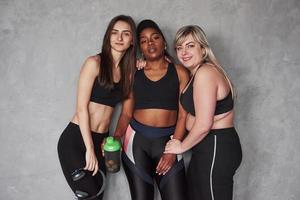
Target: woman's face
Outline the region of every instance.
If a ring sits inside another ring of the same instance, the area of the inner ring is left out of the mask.
[[[123,53],[125,51],[129,48],[133,41],[133,37],[132,32],[130,25],[126,22],[122,21],[117,21],[113,27],[110,37],[110,43],[112,50]]]
[[[164,40],[162,36],[156,29],[152,28],[146,28],[140,33],[139,38],[139,43],[141,51],[144,55],[147,60],[155,60],[160,58],[164,56],[165,41]]]
[[[196,42],[192,36],[193,35],[188,35],[185,40],[182,44],[176,46],[176,50],[177,56],[179,60],[184,66],[190,70],[194,69],[197,66],[203,61],[204,48],[202,48],[198,42]]]

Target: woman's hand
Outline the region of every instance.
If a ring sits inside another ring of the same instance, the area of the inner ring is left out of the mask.
[[[170,140],[166,145],[164,154],[165,153],[181,154],[184,152],[184,151],[182,147],[182,143],[181,141],[176,139],[174,139]]]
[[[156,168],[156,173],[158,173],[160,175],[164,175],[170,170],[174,163],[176,159],[176,154],[174,154],[164,153],[161,158]]]
[[[99,169],[98,162],[97,158],[93,149],[89,150],[87,150],[86,153],[86,167],[85,165],[84,170],[93,171],[92,177],[93,176],[97,174],[95,173],[97,173]]]
[[[145,59],[139,58],[141,59],[137,59],[136,63],[136,67],[139,71],[140,70],[146,67],[146,63],[147,63]],[[171,63],[171,60],[166,56],[165,55],[165,60],[169,63]]]
[[[137,59],[136,64],[136,68],[139,70],[143,69],[144,67],[145,69],[146,64],[146,60],[145,60],[141,58],[139,59]]]
[[[101,144],[101,148],[103,158],[105,156],[104,147],[104,146],[106,142],[106,138],[104,139],[103,140]]]

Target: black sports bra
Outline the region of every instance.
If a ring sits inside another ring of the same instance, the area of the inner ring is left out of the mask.
[[[114,83],[114,87],[112,89],[108,89],[103,86],[100,86],[98,79],[98,77],[97,77],[94,82],[91,94],[90,101],[93,102],[106,105],[112,107],[113,107],[122,100],[122,94],[120,84],[120,82],[116,83]]]
[[[167,70],[166,74],[162,78],[157,81],[152,81],[145,75],[144,70],[136,71],[134,78],[133,91],[135,102],[135,109],[147,109],[154,108],[170,110],[177,110],[178,108],[179,80],[176,69],[174,65],[170,63]]]
[[[188,87],[185,91],[184,93],[181,93],[180,100],[181,104],[186,111],[191,114],[195,116],[195,111],[193,97],[193,86],[194,78],[190,83]],[[233,109],[234,103],[231,91],[230,91],[227,96],[223,99],[216,102],[216,107],[214,115],[225,113]]]

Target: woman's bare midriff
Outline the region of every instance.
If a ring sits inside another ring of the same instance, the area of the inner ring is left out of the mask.
[[[110,123],[112,116],[114,108],[109,106],[92,102],[90,102],[88,108],[89,115],[90,127],[91,131],[99,133],[106,133],[109,129]],[[73,123],[78,124],[79,124],[79,122],[77,114],[75,114],[72,120]]]
[[[175,125],[177,120],[177,111],[166,110],[162,109],[138,109],[140,110],[135,110],[133,115],[136,120],[141,123],[145,125],[156,127],[167,127]]]
[[[234,114],[233,111],[229,111],[229,112],[214,116],[214,121],[212,126],[211,129],[218,129],[229,128],[234,126],[233,121]],[[189,113],[187,116],[186,123],[186,128],[189,132],[191,130],[194,124],[195,120],[195,116],[194,116]]]

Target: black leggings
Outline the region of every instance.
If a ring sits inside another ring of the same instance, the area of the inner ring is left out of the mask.
[[[186,191],[186,182],[184,164],[182,157],[177,157],[177,158],[174,164],[167,174],[161,175],[156,174],[156,167],[164,151],[166,142],[170,140],[170,134],[174,133],[169,131],[174,130],[174,127],[166,128],[160,128],[150,127],[133,120],[128,127],[126,132],[122,156],[123,165],[129,183],[132,200],[154,200],[154,179],[156,182],[162,198],[162,200],[187,200]]]
[[[73,181],[72,177],[72,173],[76,170],[84,167],[86,163],[85,156],[86,149],[83,141],[79,126],[71,121],[63,132],[59,139],[57,148],[60,162],[64,175],[69,185],[75,194],[76,191],[83,191],[89,194],[90,197],[96,195],[100,191],[103,184],[105,184],[103,178],[104,178],[105,170],[104,159],[102,155],[101,148],[101,144],[104,138],[108,136],[108,133],[103,134],[97,133],[92,132],[92,137],[94,145],[94,149],[98,160],[100,171],[101,169],[102,173],[98,173],[94,176],[91,176],[93,172],[85,171],[85,175],[81,180]],[[102,192],[100,195],[92,199],[102,200],[103,194]]]
[[[239,167],[242,157],[241,145],[235,128],[227,128],[223,129],[219,129],[211,130],[209,134],[198,144],[192,149],[192,155],[187,174],[189,193],[190,200],[232,200],[233,192],[233,177],[237,168]]]

